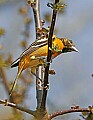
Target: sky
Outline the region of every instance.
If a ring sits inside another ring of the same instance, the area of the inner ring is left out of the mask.
[[[54,76],[50,76],[50,86],[48,94],[48,98],[47,103],[48,109],[50,112],[61,109],[69,108],[74,104],[79,105],[82,107],[86,107],[93,104],[93,96],[92,92],[93,86],[93,79],[91,75],[93,72],[93,39],[92,41],[93,35],[93,0],[74,0],[76,1],[70,0],[65,0],[66,5],[67,3],[67,7],[65,12],[66,13],[62,15],[58,14],[56,25],[58,30],[57,37],[66,37],[74,41],[74,42],[76,46],[79,51],[79,53],[75,53],[75,52],[61,55],[54,59],[52,64],[51,65],[51,69],[53,69],[57,72]],[[10,53],[13,54],[13,59],[15,60],[22,52],[19,45],[20,41],[22,38],[22,30],[24,30],[24,23],[23,19],[18,13],[18,9],[24,5],[23,1],[18,1],[14,2],[9,2],[0,4],[0,27],[4,27],[6,31],[6,33],[4,37],[0,38],[0,44],[3,44],[4,47],[3,52],[5,52],[5,56],[6,55]],[[35,96],[35,82],[31,88],[31,91],[33,91],[31,98],[31,103],[29,99],[24,103],[27,104],[29,100],[31,105],[30,109],[35,109],[36,104],[34,104],[36,99]],[[43,5],[48,3],[47,2],[46,0],[41,2],[41,13],[47,12],[51,13],[51,9],[46,6]],[[11,81],[16,75],[17,71],[16,67],[15,69],[11,69],[10,68],[8,72],[7,71],[8,77]],[[36,32],[35,31],[34,28],[34,24],[31,25],[31,39],[28,44],[31,44],[35,39],[35,35],[32,31]],[[1,98],[5,98],[7,97],[5,93],[5,91],[2,85],[0,87],[4,93],[3,95],[0,93]],[[47,23],[44,25],[47,26]],[[29,93],[27,94],[30,94],[30,90]],[[42,14],[41,16],[43,18]],[[51,108],[54,107],[54,109]],[[32,11],[31,14],[32,16]]]

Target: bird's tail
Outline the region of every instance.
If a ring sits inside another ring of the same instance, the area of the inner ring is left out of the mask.
[[[11,97],[13,91],[17,83],[19,76],[21,73],[23,69],[23,66],[20,70],[19,69],[16,77],[14,81],[11,89],[9,95]]]

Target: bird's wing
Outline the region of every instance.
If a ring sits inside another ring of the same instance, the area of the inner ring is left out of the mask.
[[[11,64],[11,68],[14,67],[18,66],[19,64],[20,58],[18,58]]]
[[[19,58],[24,57],[22,56],[28,55],[32,53],[41,47],[42,47],[48,44],[48,39],[47,38],[45,39],[38,40],[34,42],[21,54]]]
[[[19,63],[20,59],[26,55],[28,55],[39,49],[39,48],[44,46],[48,44],[48,39],[46,38],[42,39],[41,39],[34,42],[20,55],[20,57],[15,60],[11,65],[11,67],[15,67],[19,65]]]

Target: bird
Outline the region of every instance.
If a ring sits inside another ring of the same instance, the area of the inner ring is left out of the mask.
[[[11,65],[11,68],[16,67],[18,66],[18,70],[17,75],[15,79],[9,94],[9,96],[11,96],[14,89],[17,83],[19,77],[23,70],[25,70],[27,68],[31,68],[32,74],[34,70],[35,71],[36,68],[41,65],[42,66],[44,66],[46,64],[46,60],[48,52],[48,40],[47,38],[45,38],[37,40],[34,42],[25,50],[24,51]],[[52,41],[52,48],[49,48],[52,52],[52,59],[53,59],[62,53],[73,52],[71,51],[79,52],[72,40],[70,40],[66,38],[59,38],[54,35],[53,34]]]

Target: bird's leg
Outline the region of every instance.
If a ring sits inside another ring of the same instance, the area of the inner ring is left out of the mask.
[[[47,91],[49,88],[49,84],[46,84],[48,85],[44,87],[44,81],[42,81],[43,80],[39,78],[35,73],[31,71],[31,72],[35,77],[36,75],[36,78],[40,80],[39,84],[38,82],[38,87],[41,89],[45,88]]]
[[[43,89],[42,83],[43,85],[43,80],[40,78],[31,70],[31,73],[38,79],[37,84],[36,84],[38,89],[41,90]]]
[[[42,79],[37,76],[33,71],[30,72],[38,79],[42,82]]]
[[[38,59],[40,63],[39,65],[38,63],[38,66],[42,66],[46,67],[48,64],[48,63],[52,62],[52,58],[50,62],[47,62],[47,56],[43,56],[37,57],[33,56],[31,59],[35,60]],[[32,69],[31,72],[35,77],[36,75],[36,78],[40,80],[39,84],[40,83],[39,85],[40,89],[44,88],[48,90],[49,88],[49,84],[46,84],[48,85],[44,87],[44,81],[35,74],[35,71],[34,73]],[[45,70],[41,71],[44,72],[44,71]]]

